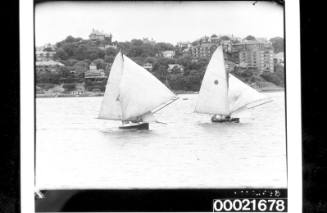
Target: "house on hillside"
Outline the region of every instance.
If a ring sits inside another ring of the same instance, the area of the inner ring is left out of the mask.
[[[175,73],[173,74],[182,73],[183,75],[184,71],[184,67],[182,65],[178,64],[168,64],[167,72],[170,73]]]
[[[143,66],[143,68],[149,71],[151,71],[153,69],[153,65],[150,63],[145,63]]]
[[[173,50],[165,50],[167,51],[162,51],[161,53],[163,57],[168,58],[173,58],[175,55],[175,51]]]
[[[50,72],[57,72],[59,68],[59,67],[63,67],[64,65],[61,63],[56,61],[50,60],[46,61],[36,61],[36,72],[38,72],[36,73],[45,71]]]
[[[224,51],[230,53],[232,52],[232,41],[230,40],[221,40],[220,43],[221,44]]]
[[[85,86],[86,90],[99,90],[103,91],[105,90],[105,86],[107,79],[107,78],[103,69],[97,69],[96,65],[93,63],[91,63],[87,72],[85,72],[84,78]]]
[[[56,52],[54,51],[48,51],[40,50],[36,50],[36,61],[43,61],[52,60]]]
[[[189,42],[178,42],[176,46],[180,49],[184,50],[185,49],[191,47],[191,43]]]
[[[224,64],[225,64],[225,69],[229,72],[233,72],[235,67],[236,66],[238,66],[236,64],[230,61],[228,61],[226,60]]]
[[[85,92],[85,90],[80,88],[76,89],[78,90],[71,91],[71,94],[76,96],[83,95]]]
[[[112,39],[112,35],[110,34],[105,33],[102,31],[97,30],[93,29],[92,30],[92,31],[90,35],[89,36],[90,40],[96,40],[101,41],[108,40],[111,44]]]
[[[216,49],[217,48],[217,44],[211,43],[202,43],[191,47],[191,53],[192,57],[197,58],[209,58],[213,53]]]
[[[276,54],[274,54],[274,64],[277,64],[284,65],[284,52],[280,52]]]
[[[270,42],[267,43],[254,40],[244,40],[240,43],[238,43],[232,44],[232,52],[238,53],[239,57],[239,62],[240,64],[244,64],[249,68],[255,68],[260,72],[268,71],[269,72],[273,72],[274,70],[273,57],[273,48]]]

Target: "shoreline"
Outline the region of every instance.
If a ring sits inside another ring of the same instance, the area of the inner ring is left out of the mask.
[[[67,94],[61,93],[59,94],[36,94],[35,97],[38,98],[56,98],[73,97],[103,97],[104,93],[93,93],[75,94]],[[275,88],[262,88],[257,91],[261,92],[285,92],[285,89],[281,87],[277,87]],[[198,92],[190,91],[173,91],[176,95],[187,94],[198,94]]]

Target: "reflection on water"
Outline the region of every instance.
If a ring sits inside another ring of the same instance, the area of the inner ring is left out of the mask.
[[[241,123],[211,123],[209,115],[197,114],[193,112],[197,95],[181,95],[180,99],[156,114],[158,120],[168,124],[150,124],[150,131],[130,130],[122,130],[117,128],[122,122],[96,119],[102,98],[98,97],[78,98],[47,98],[37,99],[37,175],[36,179],[38,187],[43,188],[155,188],[169,187],[174,188],[201,187],[216,188],[223,187],[286,187],[286,153],[284,103],[284,92],[266,93],[275,101],[251,110],[252,117],[241,118]]]

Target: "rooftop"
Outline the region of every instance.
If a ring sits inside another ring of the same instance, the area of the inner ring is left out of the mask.
[[[90,35],[94,34],[95,35],[100,35],[107,36],[111,36],[109,34],[102,32],[104,31],[95,30],[97,29],[92,29],[92,31]]]
[[[49,61],[38,61],[36,62],[36,66],[65,66],[61,63],[56,61],[51,60],[47,60]]]

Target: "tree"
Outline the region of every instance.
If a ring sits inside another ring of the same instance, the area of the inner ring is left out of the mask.
[[[88,52],[87,54],[88,49],[87,45],[83,44],[80,45],[75,49],[74,54],[74,58],[78,60],[83,60],[87,58],[88,58]]]
[[[157,62],[157,59],[154,57],[147,57],[145,60],[146,63],[150,63],[153,64]]]
[[[106,63],[112,64],[115,58],[115,56],[109,55],[105,55],[104,60]]]
[[[284,52],[284,39],[280,37],[273,37],[275,38],[271,38],[270,40],[272,44],[274,51],[274,53]]]
[[[106,68],[106,64],[104,60],[100,58],[93,60],[93,63],[96,65],[97,69],[105,69]]]
[[[245,37],[245,40],[256,40],[256,38],[254,36],[250,35],[249,35]]]
[[[225,35],[223,36],[222,37],[221,35],[220,40],[230,40],[230,37],[229,37]]]
[[[284,86],[284,73],[282,72],[277,72],[273,73],[267,72],[263,72],[265,73],[261,74],[261,77],[267,81],[271,82],[279,86],[285,87]]]
[[[68,59],[68,55],[64,49],[62,48],[58,48],[54,56],[54,58],[63,60],[67,60]]]
[[[284,72],[285,68],[285,67],[279,64],[276,64],[274,67],[274,72]]]
[[[70,58],[71,59],[66,60],[64,64],[68,66],[73,66],[76,62],[77,64],[78,60]]]
[[[88,49],[87,52],[87,56],[88,56],[87,58],[91,60],[94,60],[98,58],[104,58],[105,53],[104,50],[101,50],[97,48],[92,47]]]
[[[74,37],[70,35],[68,36],[67,36],[65,40],[64,41],[64,42],[69,43],[77,42],[83,39],[81,38],[74,38]]]
[[[174,46],[173,45],[169,43],[160,42],[155,45],[155,46],[157,50],[161,51],[170,50],[174,50]]]
[[[79,74],[84,73],[88,70],[88,65],[87,63],[83,61],[80,61],[76,63],[75,64],[73,67],[74,71]]]
[[[141,67],[144,63],[144,57],[132,57],[132,60],[139,65],[141,65]]]
[[[131,42],[132,45],[136,46],[140,46],[144,43],[143,42],[141,39],[132,39]]]
[[[163,82],[166,80],[167,75],[167,71],[168,65],[157,62],[153,67],[152,72],[157,78]]]
[[[70,72],[72,68],[73,67],[69,67],[69,68],[66,66],[61,66],[60,68],[59,66],[58,72],[61,78],[66,78],[70,76],[71,76],[71,72]]]
[[[75,89],[76,89],[76,84],[74,83],[65,83],[63,86],[63,87],[65,90],[66,91],[71,91]]]
[[[197,70],[191,70],[185,80],[186,80],[187,84],[186,85],[186,90],[197,91],[201,90],[200,89],[201,83],[204,73]]]
[[[182,66],[186,67],[191,63],[192,59],[192,57],[190,56],[181,56],[183,57],[178,57],[180,58],[176,59],[176,63],[179,64],[184,65]]]
[[[44,47],[44,51],[50,52],[48,51],[52,51],[54,50],[50,47],[46,47],[45,49]]]
[[[105,55],[108,56],[113,56],[113,57],[117,55],[118,52],[119,51],[114,48],[110,47],[105,50]]]

